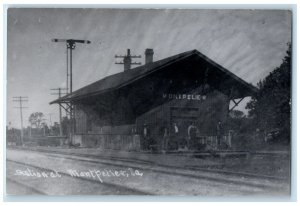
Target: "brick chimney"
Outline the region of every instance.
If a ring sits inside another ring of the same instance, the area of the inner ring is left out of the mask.
[[[151,49],[147,48],[145,51],[145,64],[152,63],[153,61],[153,57],[154,53],[153,49]]]

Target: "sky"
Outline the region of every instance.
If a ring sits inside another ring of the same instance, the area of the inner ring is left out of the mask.
[[[12,101],[13,96],[27,96],[29,101],[23,104],[28,108],[23,110],[24,126],[28,126],[28,116],[34,112],[43,112],[49,125],[50,113],[52,122],[58,121],[58,105],[48,105],[58,96],[52,95],[50,89],[66,86],[66,43],[56,43],[50,41],[54,38],[91,40],[91,44],[78,44],[73,52],[73,91],[112,74],[123,71],[123,65],[116,65],[115,55],[124,55],[127,48],[131,49],[131,54],[142,55],[142,59],[134,59],[144,64],[144,53],[146,48],[152,48],[154,52],[154,61],[187,51],[196,49],[247,82],[254,85],[281,64],[287,49],[287,43],[291,41],[291,12],[286,10],[231,10],[143,9],[64,9],[60,8],[40,9],[10,8],[7,12],[7,77],[6,85],[7,91],[7,125],[10,121],[12,127],[20,128],[20,111],[16,109],[17,103]],[[246,100],[238,108],[244,111]]]

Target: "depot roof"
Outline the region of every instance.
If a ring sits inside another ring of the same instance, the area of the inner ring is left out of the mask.
[[[145,77],[150,74],[152,74],[180,61],[194,61],[195,58],[205,62],[211,66],[211,74],[215,75],[219,82],[230,79],[230,84],[227,89],[230,90],[230,85],[234,85],[234,87],[238,88],[235,98],[240,98],[248,96],[251,96],[257,92],[257,88],[250,84],[246,82],[234,74],[196,50],[193,50],[175,55],[164,59],[143,65],[129,70],[112,75],[106,77],[100,80],[86,86],[58,99],[54,101],[50,102],[50,104],[67,102],[74,101],[90,97],[90,96],[99,95],[115,90],[125,87],[140,79]],[[203,67],[198,67],[194,69],[203,69]]]

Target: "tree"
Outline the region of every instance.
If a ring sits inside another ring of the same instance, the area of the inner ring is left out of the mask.
[[[250,109],[249,112],[249,117],[253,117],[253,122],[256,126],[264,131],[269,132],[273,130],[280,130],[279,140],[286,140],[288,143],[290,139],[290,130],[291,120],[290,116],[291,112],[291,50],[291,44],[288,44],[288,48],[287,53],[283,60],[282,64],[273,71],[264,79],[258,83],[259,90],[257,94],[252,97],[251,101],[247,104],[246,108]]]
[[[240,119],[243,117],[244,117],[244,113],[242,111],[238,110],[234,110],[230,111],[229,115],[233,118]]]
[[[29,121],[31,125],[36,127],[37,128],[42,128],[42,123],[44,118],[44,114],[41,112],[34,112],[36,113],[32,113],[29,118]]]

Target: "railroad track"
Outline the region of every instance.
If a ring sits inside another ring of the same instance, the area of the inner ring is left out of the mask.
[[[105,159],[110,160],[114,160],[131,163],[148,164],[153,164],[153,162],[145,160],[142,160],[134,158],[129,158],[131,159],[126,158],[109,156],[98,155],[88,154],[83,154],[70,152],[54,151],[50,151],[46,149],[36,148],[22,148],[12,147],[12,149],[19,150],[25,150],[41,152],[46,153],[53,154],[51,153],[55,152],[55,154],[69,155],[71,155],[83,157],[89,157]]]
[[[120,191],[118,192],[122,194],[141,195],[152,195],[152,193],[147,192],[137,189],[132,188],[117,184],[112,183],[95,181],[95,179],[91,179],[87,177],[77,176],[76,179],[78,179],[82,181],[86,181],[90,183],[99,185],[104,186],[113,190],[115,190]],[[32,168],[38,171],[43,172],[53,172],[53,170],[43,167],[38,166],[31,164],[26,163],[13,160],[7,159],[7,162],[23,166],[27,168]],[[12,178],[8,178],[10,182],[11,181],[12,181],[17,184],[31,189],[35,192],[39,194],[47,195],[47,194],[31,186],[24,183],[21,183],[11,179]],[[71,178],[72,178],[69,173],[63,171],[59,171],[59,173],[62,177]]]
[[[171,166],[167,166],[153,165],[148,163],[146,164],[142,164],[141,161],[127,161],[123,162],[118,158],[108,159],[110,160],[114,160],[114,162],[110,161],[107,159],[104,161],[101,156],[89,155],[84,155],[71,153],[58,152],[60,153],[55,152],[55,154],[52,152],[43,150],[43,151],[32,150],[30,151],[46,153],[49,157],[60,158],[87,163],[98,164],[121,167],[131,167],[131,168],[145,171],[174,176],[186,177],[190,178],[203,179],[208,181],[212,181],[225,184],[253,187],[257,188],[270,190],[274,191],[278,191],[278,185],[285,183],[283,179],[271,176],[267,176],[248,173],[242,173],[200,168],[196,167],[190,167],[186,168]],[[129,166],[128,162],[132,163]],[[118,159],[118,162],[115,161]]]
[[[17,181],[11,178],[7,177],[6,180],[6,185],[10,184],[8,183],[10,182],[14,184],[18,185],[18,187],[20,187],[26,190],[30,190],[33,194],[42,195],[47,195],[46,193],[40,190],[36,189],[37,188],[30,185],[28,185],[24,183]]]
[[[225,175],[233,175],[242,177],[246,177],[260,179],[265,179],[279,181],[286,181],[288,180],[287,176],[286,178],[273,176],[267,175],[260,175],[252,173],[242,172],[236,172],[224,170],[218,169],[210,169],[201,167],[189,166],[190,167],[186,167],[186,168],[197,171],[210,172],[217,173]]]
[[[63,152],[59,151],[55,151],[55,154],[51,151],[43,149],[31,148],[22,149],[20,148],[15,148],[13,149],[20,150],[27,150],[36,152],[40,152],[49,154],[51,156],[56,156],[60,154],[61,155],[68,156],[68,159],[77,160],[71,157],[83,157],[87,158],[92,159],[90,162],[96,163],[100,163],[113,166],[122,166],[124,162],[125,163],[132,163],[133,165],[131,165],[134,169],[134,165],[137,165],[138,165],[137,169],[141,169],[141,165],[149,166],[153,165],[157,167],[160,167],[170,169],[186,169],[198,172],[206,172],[226,175],[233,176],[245,177],[261,179],[265,179],[279,181],[286,181],[287,179],[288,178],[276,177],[278,176],[263,175],[254,173],[240,172],[231,171],[218,169],[214,169],[197,166],[187,166],[181,167],[168,165],[158,164],[151,161],[142,160],[133,158],[130,159],[126,158],[99,155],[95,155],[75,153]],[[111,162],[111,161],[115,161],[122,162],[122,165],[119,164],[115,162]],[[107,161],[102,161],[104,160],[109,160]],[[97,161],[91,161],[95,160]]]

